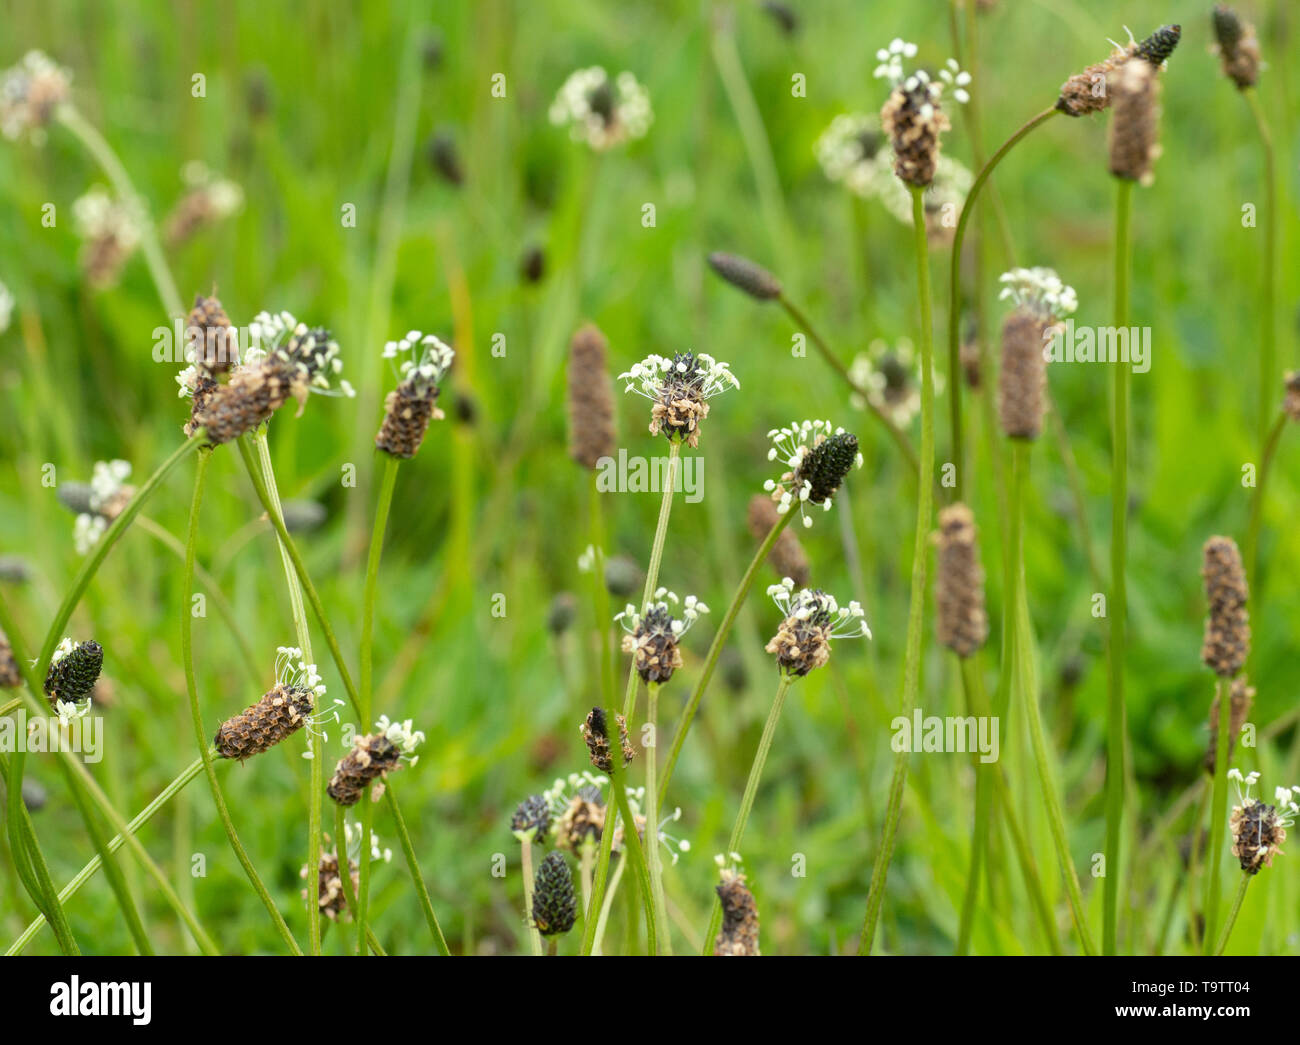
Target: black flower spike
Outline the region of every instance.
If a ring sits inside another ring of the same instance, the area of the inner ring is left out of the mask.
[[[737,255],[719,252],[708,255],[708,264],[721,278],[757,300],[769,300],[779,297],[782,292],[782,284],[773,274],[746,258]]]
[[[853,433],[841,432],[823,440],[810,450],[799,470],[799,479],[810,481],[809,501],[819,504],[823,503],[837,491],[844,479],[856,464],[858,453],[858,439]]]
[[[1181,38],[1181,25],[1174,24],[1162,26],[1139,44],[1135,53],[1153,65],[1159,66],[1168,59],[1176,48]]]
[[[1242,38],[1243,32],[1242,24],[1237,14],[1230,8],[1222,4],[1217,4],[1214,9],[1212,15],[1213,28],[1218,44],[1227,51],[1235,48]]]
[[[73,644],[66,639],[52,661],[44,683],[44,690],[52,705],[60,701],[75,703],[89,696],[100,674],[103,662],[103,647],[93,640]]]
[[[545,798],[538,793],[527,798],[519,804],[512,818],[511,831],[522,841],[528,836],[528,840],[540,843],[544,841],[548,833],[550,825],[550,812]]]
[[[540,935],[549,937],[567,932],[575,925],[577,905],[571,872],[563,855],[557,851],[551,851],[542,861],[535,875],[532,914],[534,923]]]

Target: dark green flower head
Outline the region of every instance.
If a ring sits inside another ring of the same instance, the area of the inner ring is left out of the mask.
[[[534,924],[541,935],[549,937],[568,932],[576,922],[577,904],[571,872],[563,855],[557,851],[551,851],[542,861],[535,875],[532,914]]]

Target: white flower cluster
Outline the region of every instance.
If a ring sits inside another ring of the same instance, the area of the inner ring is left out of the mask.
[[[919,389],[921,377],[920,360],[910,339],[902,336],[894,345],[878,338],[869,345],[866,353],[857,353],[848,370],[853,382],[867,392],[867,401],[900,428],[907,428],[920,411],[921,403]],[[944,375],[932,368],[932,379],[935,395],[942,394],[946,386]],[[861,395],[852,392],[850,402],[856,409],[864,409],[867,404]]]
[[[566,778],[556,778],[551,787],[542,792],[542,796],[553,818],[562,815],[568,807],[574,797],[585,791],[599,800],[603,790],[609,782],[608,777],[587,771],[572,773]]]
[[[702,400],[716,396],[733,387],[739,388],[739,381],[731,372],[727,363],[717,361],[708,353],[682,354],[675,359],[652,354],[619,375],[619,379],[627,382],[624,392],[633,392],[653,400],[660,399],[665,385],[671,380],[691,383],[696,397]]]
[[[601,66],[574,71],[563,84],[549,110],[550,123],[559,126],[569,126],[571,139],[585,143],[597,151],[603,151],[627,141],[638,139],[646,134],[653,120],[649,94],[632,73],[624,71],[612,80]]]
[[[630,603],[614,617],[629,634],[634,634],[643,622],[665,624],[675,638],[680,638],[693,625],[700,615],[710,612],[708,606],[690,594],[682,602],[681,619],[673,617],[674,608],[679,602],[678,595],[661,586],[654,593],[651,601],[647,602],[643,612],[638,614],[635,606]]]
[[[1027,307],[1046,318],[1060,318],[1076,312],[1078,305],[1077,295],[1073,287],[1065,284],[1053,269],[1042,267],[1029,268],[1015,268],[1003,274],[999,281],[1004,285],[999,295],[999,300],[1010,300],[1019,306]]]
[[[44,137],[43,127],[48,121],[55,105],[66,99],[72,74],[39,50],[30,50],[17,64],[0,74],[0,131],[6,139],[16,140],[26,131],[30,131],[34,141],[39,143]]]
[[[286,311],[274,313],[263,311],[258,313],[249,325],[249,350],[245,353],[244,364],[248,368],[257,365],[270,355],[275,354],[295,365],[300,372],[307,376],[310,390],[318,394],[354,397],[356,392],[346,379],[340,379],[336,389],[331,380],[341,373],[343,368],[339,345],[333,340],[321,341],[308,326]],[[186,394],[183,376],[181,395]]]
[[[812,491],[811,479],[799,478],[800,469],[812,448],[831,436],[841,434],[846,430],[841,427],[833,427],[829,420],[807,420],[800,422],[792,422],[791,426],[772,429],[767,434],[773,445],[768,451],[767,460],[784,462],[788,469],[778,480],[765,480],[763,489],[775,496],[778,514],[783,515],[797,504],[803,517],[803,525],[807,528],[812,526],[812,519],[803,511]],[[833,501],[833,495],[820,503],[824,511],[830,511]],[[859,451],[854,466],[861,469],[864,459]]]
[[[939,80],[934,82],[924,70],[919,70],[909,75],[906,71],[904,61],[915,58],[918,51],[917,45],[895,38],[888,46],[877,51],[876,57],[880,63],[873,72],[874,78],[886,80],[893,88],[901,88],[909,94],[923,87],[929,100],[922,110],[923,117],[929,119],[932,114],[928,107],[938,104],[946,87],[950,89],[953,96],[959,103],[969,102],[969,93],[966,89],[972,81],[970,73],[960,69],[958,62],[950,57],[939,73]]]
[[[83,556],[89,553],[102,537],[110,521],[102,512],[120,494],[132,470],[131,464],[125,460],[115,459],[109,462],[99,461],[93,465],[89,506],[92,511],[78,514],[74,524],[74,545],[78,554]]]
[[[669,851],[671,864],[675,866],[679,862],[680,855],[691,850],[690,840],[676,837],[668,832],[668,826],[681,820],[682,814],[681,807],[675,807],[672,813],[663,816],[658,826],[657,839]],[[644,817],[645,788],[627,786],[625,791],[628,802],[628,807],[634,818]]]
[[[116,199],[103,186],[94,186],[73,202],[73,218],[78,235],[86,241],[114,240],[123,253],[130,253],[140,242],[143,220],[143,216],[138,202]]]
[[[181,172],[182,180],[191,191],[199,191],[205,194],[211,218],[216,219],[227,217],[235,213],[242,207],[244,200],[243,190],[236,182],[216,176],[202,161],[191,161],[183,167]]]
[[[787,618],[803,621],[811,620],[826,630],[826,637],[831,638],[864,636],[871,639],[872,634],[865,617],[865,612],[859,602],[851,601],[847,607],[841,607],[833,596],[823,591],[804,588],[794,592],[794,581],[787,576],[779,583],[768,586],[767,593]],[[820,617],[825,619],[813,620]]]
[[[325,696],[326,688],[314,664],[308,664],[303,661],[303,652],[300,647],[277,647],[276,670],[277,685],[290,689],[308,690],[315,697]]]
[[[350,860],[357,860],[361,850],[363,830],[361,825],[346,821],[344,826],[345,840],[345,849]],[[371,849],[371,859],[386,862],[391,862],[392,856],[391,848],[381,847],[378,836],[372,829],[370,833]]]
[[[1300,815],[1300,784],[1289,788],[1280,786],[1275,789],[1274,797],[1277,822],[1283,828],[1291,827]],[[1260,800],[1251,796],[1251,789],[1259,781],[1260,773],[1256,771],[1243,776],[1239,769],[1233,767],[1228,770],[1227,777],[1235,783],[1239,805],[1244,808]]]
[[[385,359],[397,359],[405,354],[398,368],[401,382],[421,394],[439,385],[456,356],[454,350],[434,335],[425,335],[417,330],[411,330],[402,338],[386,342],[382,354]]]
[[[15,302],[13,295],[4,284],[0,282],[0,334],[4,333],[9,327]]]
[[[413,767],[418,761],[419,756],[413,754],[417,746],[425,741],[425,734],[421,731],[413,729],[413,720],[392,721],[384,714],[375,723],[376,730],[401,751],[403,756],[409,756],[409,764]]]

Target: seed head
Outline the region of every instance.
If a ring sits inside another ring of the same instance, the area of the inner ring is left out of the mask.
[[[1241,559],[1236,543],[1231,538],[1217,536],[1209,538],[1204,547],[1204,564],[1202,573],[1208,606],[1202,657],[1203,662],[1221,678],[1230,678],[1237,673],[1249,654],[1250,642],[1249,614],[1247,610],[1248,590]]]
[[[760,956],[759,941],[759,921],[756,903],[752,894],[745,884],[745,876],[734,869],[724,867],[721,871],[721,881],[716,890],[722,906],[723,918],[722,926],[714,945],[714,956]]]
[[[1044,407],[1044,393],[1046,385],[1046,363],[1043,353],[1045,338],[1051,325],[1040,314],[1025,306],[1019,306],[1005,318],[1002,330],[1002,356],[999,377],[999,409],[1001,426],[1007,437],[1034,440],[1040,434]]]
[[[780,577],[790,576],[798,587],[806,587],[810,578],[810,562],[797,536],[790,528],[782,530],[768,556],[768,560]],[[757,541],[763,541],[780,519],[775,503],[770,497],[755,493],[749,502],[747,521],[751,536]]]
[[[607,779],[588,773],[573,774],[567,779],[557,779],[552,787],[542,794],[551,816],[550,836],[556,847],[578,853],[586,847],[595,847],[601,839],[605,822],[605,807],[602,797],[602,789]]]
[[[577,331],[572,339],[567,373],[569,426],[569,456],[585,468],[595,470],[602,458],[612,457],[616,451],[613,396],[607,365],[608,345],[604,336],[594,324],[586,324]]]
[[[243,205],[243,191],[237,183],[215,176],[202,162],[194,161],[184,165],[182,177],[188,188],[164,222],[163,237],[169,248],[177,249],[203,229],[237,212]]]
[[[194,305],[188,316],[185,332],[188,343],[187,357],[208,377],[228,371],[239,362],[237,334],[217,297],[196,296]]]
[[[709,353],[677,353],[672,359],[652,354],[618,377],[626,382],[625,391],[638,394],[653,401],[649,431],[653,436],[662,433],[671,441],[683,441],[692,448],[698,446],[699,426],[710,410],[708,400],[740,384],[725,363],[717,362]]]
[[[350,920],[338,855],[334,850],[321,852],[318,869],[318,902],[321,913],[331,921]],[[357,895],[360,885],[359,866],[349,858],[348,867],[353,894]],[[309,870],[305,865],[300,872],[300,877],[306,878]],[[309,899],[309,891],[302,890],[303,899]]]
[[[578,601],[572,592],[563,591],[557,593],[552,599],[547,616],[547,629],[554,635],[558,636],[564,633],[572,623],[578,613]]]
[[[856,436],[840,428],[833,428],[828,420],[807,420],[787,428],[772,429],[768,434],[773,444],[768,453],[769,461],[782,461],[788,467],[778,480],[767,480],[764,485],[775,503],[777,513],[784,516],[797,502],[805,527],[812,526],[812,519],[805,511],[805,504],[818,505],[829,512],[835,494],[850,471],[861,466],[863,462]]]
[[[550,810],[544,795],[536,794],[527,798],[519,804],[511,820],[511,831],[519,841],[537,842],[541,843],[545,841],[550,825]]]
[[[765,647],[767,652],[774,654],[783,673],[792,677],[802,677],[829,661],[832,639],[863,636],[872,637],[861,604],[853,600],[847,607],[840,607],[834,597],[821,590],[801,589],[796,592],[793,580],[787,577],[779,584],[768,586],[768,594],[782,611],[784,616],[776,634]]]
[[[907,75],[903,60],[914,58],[917,52],[916,45],[896,39],[876,54],[881,63],[874,72],[875,77],[886,79],[893,89],[881,112],[881,127],[890,140],[894,156],[894,172],[901,181],[914,188],[927,188],[936,178],[942,134],[951,124],[940,105],[946,86],[957,101],[963,103],[969,100],[967,88],[971,81],[970,74],[961,70],[955,59],[949,59],[936,82],[923,69]]]
[[[414,765],[419,759],[413,753],[417,745],[425,740],[423,732],[411,730],[412,721],[391,722],[383,715],[376,724],[376,733],[355,737],[349,753],[338,762],[327,789],[328,796],[342,806],[355,805],[371,781],[378,779],[381,783],[372,791],[372,799],[377,800],[382,793],[382,783],[389,773],[400,769],[403,763]]]
[[[764,301],[779,297],[782,292],[782,285],[774,275],[746,258],[726,253],[716,252],[709,255],[708,262],[711,268],[726,281],[757,300]]]
[[[600,707],[593,707],[581,729],[589,751],[591,763],[603,773],[612,773],[613,767],[607,718],[604,709]],[[635,755],[629,740],[625,717],[616,713],[615,718],[618,726],[624,766],[628,764]]]
[[[987,640],[988,626],[984,595],[984,575],[979,560],[973,514],[965,504],[955,503],[939,511],[940,530],[933,536],[938,547],[935,596],[938,640],[964,659],[972,656]]]
[[[1255,688],[1249,685],[1247,678],[1243,675],[1233,679],[1230,688],[1230,723],[1228,743],[1228,755],[1231,756],[1241,730],[1248,717],[1256,692]],[[1209,715],[1209,740],[1204,763],[1207,773],[1214,774],[1216,765],[1217,741],[1220,722],[1220,699],[1216,691]]]
[[[1236,785],[1239,803],[1232,811],[1230,822],[1233,843],[1231,851],[1238,859],[1242,871],[1250,875],[1256,875],[1262,867],[1271,866],[1273,855],[1283,853],[1280,847],[1286,838],[1286,828],[1291,827],[1300,809],[1296,800],[1300,795],[1300,787],[1279,787],[1275,789],[1275,805],[1266,804],[1259,799],[1251,796],[1251,789],[1258,781],[1260,774],[1253,772],[1243,777],[1239,769],[1233,768],[1228,771],[1228,776]]]
[[[44,684],[44,692],[54,710],[65,720],[83,715],[89,710],[91,693],[100,674],[103,662],[103,648],[94,640],[78,642],[66,637],[53,652]]]
[[[668,681],[676,669],[683,665],[678,642],[701,614],[710,612],[708,607],[693,595],[687,596],[683,604],[680,619],[674,616],[674,608],[679,601],[676,594],[661,586],[646,605],[639,614],[631,603],[613,619],[620,622],[626,633],[622,642],[622,651],[632,654],[635,669],[645,682],[663,683]]]
[[[576,922],[577,904],[571,872],[563,854],[552,850],[541,862],[535,876],[533,894],[532,917],[535,926],[540,934],[548,937],[567,933]]]
[[[1132,58],[1138,57],[1154,68],[1160,68],[1176,47],[1182,33],[1178,25],[1168,25],[1157,30],[1140,43],[1131,37],[1128,45],[1113,44],[1114,49],[1107,58],[1070,77],[1062,86],[1056,108],[1067,115],[1078,117],[1109,108],[1111,104],[1109,85],[1110,77]]]
[[[1153,180],[1153,164],[1160,152],[1158,141],[1159,115],[1159,84],[1156,67],[1144,61],[1128,61],[1110,74],[1108,84],[1114,110],[1110,131],[1110,172],[1117,177],[1147,185]]]
[[[220,757],[242,761],[257,754],[263,753],[304,727],[315,709],[315,696],[311,689],[278,685],[263,696],[260,701],[222,724],[213,740]]]

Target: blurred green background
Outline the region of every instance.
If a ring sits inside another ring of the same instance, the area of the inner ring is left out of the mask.
[[[144,4],[3,3],[4,66],[38,47],[72,70],[74,102],[114,147],[158,220],[184,192],[180,167],[195,159],[243,187],[243,210],[167,254],[183,298],[216,290],[235,324],[279,308],[336,333],[358,400],[313,399],[300,419],[283,409],[269,430],[282,495],[322,503],[327,521],[298,537],[349,658],[356,655],[364,549],[373,510],[372,438],[391,377],[382,343],[414,327],[454,342],[459,359],[439,401],[448,414],[398,477],[375,626],[376,712],[414,720],[428,735],[419,766],[395,778],[438,913],[454,952],[513,953],[526,949],[517,847],[507,827],[517,801],[588,764],[577,726],[597,698],[591,604],[576,560],[587,542],[588,476],[567,458],[564,367],[569,336],[587,318],[608,335],[614,374],[648,354],[697,349],[729,362],[743,387],[715,401],[701,440],[705,498],[675,504],[660,583],[714,607],[686,641],[686,666],[662,692],[663,728],[670,729],[752,548],[744,506],[769,475],[767,429],[820,416],[859,432],[866,460],[836,511],[801,533],[817,585],[866,605],[875,641],[837,643],[830,665],[798,685],[788,703],[742,853],[762,917],[764,953],[839,953],[855,948],[886,801],[907,608],[916,487],[889,440],[817,357],[792,358],[789,320],[722,284],[704,264],[713,249],[743,253],[776,272],[846,362],[876,339],[916,338],[919,323],[909,229],[823,176],[813,145],[838,113],[879,110],[888,89],[871,75],[877,49],[899,35],[934,67],[954,53],[951,12],[944,0],[793,3],[801,24],[791,36],[757,3]],[[1179,850],[1190,818],[1156,838],[1152,828],[1199,778],[1213,679],[1201,665],[1200,545],[1212,533],[1244,538],[1248,504],[1241,466],[1256,461],[1261,230],[1242,228],[1241,206],[1263,203],[1261,156],[1250,112],[1210,52],[1209,4],[1158,0],[1003,0],[978,17],[977,101],[985,156],[1123,34],[1181,21],[1184,37],[1164,76],[1163,147],[1154,185],[1136,192],[1133,322],[1153,328],[1153,366],[1134,380],[1128,708],[1132,774],[1120,945],[1129,951],[1185,950],[1193,907]],[[87,480],[96,459],[127,458],[141,482],[183,437],[173,366],[152,362],[153,331],[166,317],[138,252],[113,288],[93,290],[80,273],[71,202],[105,177],[67,131],[54,125],[45,144],[0,142],[0,276],[18,302],[0,346],[0,550],[32,564],[28,584],[0,583],[34,650],[78,566],[70,516],[41,477]],[[1101,886],[1087,871],[1102,842],[1105,710],[1104,634],[1056,440],[1044,438],[1032,458],[1026,568],[1048,724],[1056,742],[1073,850],[1096,926]],[[124,815],[133,815],[195,756],[179,656],[179,558],[137,526],[104,563],[69,631],[101,641],[118,699],[106,716],[107,757],[92,769]],[[669,799],[693,848],[665,877],[679,951],[700,945],[722,850],[777,677],[762,645],[779,622],[763,574],[688,742]],[[1009,156],[995,180],[1021,264],[1052,266],[1079,292],[1078,325],[1109,325],[1111,204],[1104,116],[1051,121]],[[261,673],[255,686],[220,615],[195,622],[200,697],[210,727],[256,700],[273,679],[274,649],[293,635],[278,554],[240,464],[226,447],[214,459],[198,554],[234,606]],[[952,951],[968,856],[973,773],[964,756],[914,756],[877,948],[906,954]],[[229,850],[202,781],[141,832],[225,952],[274,952],[282,946]],[[1296,710],[1300,483],[1294,434],[1285,432],[1270,485],[1253,616],[1259,730]],[[306,939],[301,889],[308,776],[301,738],[222,774],[238,830],[296,934]],[[1296,364],[1296,14],[1286,0],[1248,0],[1238,10],[1257,23],[1266,61],[1260,92],[1276,138],[1282,211],[1279,370]],[[631,70],[650,92],[655,121],[646,139],[598,156],[548,122],[549,103],[574,68]],[[1050,385],[1081,476],[1092,542],[1104,564],[1109,528],[1108,367],[1056,367]],[[1253,885],[1229,951],[1300,954],[1300,868],[1288,856]],[[48,795],[34,822],[60,884],[94,852],[49,755],[26,768]],[[1038,954],[1045,946],[1009,857],[976,924],[976,951]],[[1070,919],[1016,708],[1002,750],[1067,947]],[[391,953],[431,951],[400,855],[373,876],[372,926]],[[996,684],[1001,565],[987,446],[973,396],[968,435],[994,628],[983,664]],[[67,905],[85,952],[129,953],[132,944],[102,876]],[[646,562],[660,500],[655,494],[606,495],[611,552]],[[1300,781],[1300,734],[1293,720],[1235,762],[1273,785]],[[928,715],[960,713],[960,679],[928,629],[920,705]],[[184,952],[189,939],[130,858],[122,860],[159,949]],[[968,277],[982,250],[985,327],[1001,323],[994,278],[1010,265],[989,222],[969,240]],[[144,512],[161,530],[183,537],[193,463],[182,465]],[[658,454],[644,399],[619,394],[619,440],[630,454]],[[0,929],[11,940],[34,915],[4,854]],[[949,252],[932,255],[938,340],[947,332]],[[465,178],[451,185],[429,160],[435,135],[454,141]],[[579,594],[576,625],[557,639],[545,627],[553,596]],[[957,112],[944,151],[972,166],[970,127]],[[545,251],[544,277],[530,284],[519,267],[529,247]],[[605,951],[630,946],[618,906]],[[948,446],[946,391],[937,406],[939,460]],[[741,131],[751,93],[763,140]],[[316,655],[332,692],[343,689],[322,647]],[[192,854],[205,854],[207,877],[191,877]],[[55,950],[45,930],[27,953]],[[396,847],[384,813],[374,829]]]

